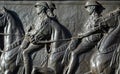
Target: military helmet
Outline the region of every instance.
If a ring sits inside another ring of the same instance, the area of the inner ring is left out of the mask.
[[[49,8],[48,4],[46,3],[48,2],[38,2],[33,6],[37,7],[38,6],[42,6],[46,8]]]
[[[85,5],[85,8],[89,6],[97,6],[102,5],[100,3],[95,0],[88,0]]]
[[[50,2],[48,2],[48,5],[50,9],[56,9],[56,7],[54,3]]]

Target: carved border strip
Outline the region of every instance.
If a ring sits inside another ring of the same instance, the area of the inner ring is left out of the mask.
[[[39,1],[0,1],[0,5],[33,5],[37,2]],[[53,1],[55,4],[60,5],[84,5],[86,1]],[[102,3],[104,5],[120,5],[120,1],[100,1],[100,3]]]

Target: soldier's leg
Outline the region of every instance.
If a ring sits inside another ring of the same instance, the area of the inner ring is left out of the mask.
[[[28,47],[23,51],[23,57],[25,70],[25,74],[31,74],[30,71],[30,66],[29,61],[30,61],[29,57],[29,53],[30,53],[35,50],[39,48],[40,46],[39,45],[35,45],[31,43],[30,43]]]
[[[16,58],[17,62],[16,60],[16,65],[19,65],[21,59],[23,58],[22,55],[23,50],[24,50],[28,47],[30,43],[29,39],[25,37],[21,44],[19,49],[18,52],[19,52],[17,56],[17,60]]]
[[[26,37],[25,36],[24,40],[23,40],[21,45],[20,48],[24,50],[25,49],[29,46],[30,42],[28,38]]]
[[[72,72],[76,64],[77,60],[76,61],[78,54],[80,54],[89,50],[90,49],[92,49],[95,45],[97,43],[90,41],[92,42],[88,42],[82,41],[80,45],[73,51],[72,50],[71,57],[69,65],[67,74],[72,74]]]

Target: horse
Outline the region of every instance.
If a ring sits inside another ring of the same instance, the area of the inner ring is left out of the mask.
[[[0,27],[3,27],[3,32],[2,34],[4,41],[0,43],[2,43],[4,48],[0,51],[3,51],[0,58],[1,63],[0,64],[1,73],[8,74],[12,74],[12,71],[13,73],[16,69],[16,64],[14,62],[16,58],[16,56],[18,52],[19,45],[21,44],[22,40],[23,37],[25,33],[23,27],[23,26],[17,14],[13,11],[9,10],[4,7],[3,7],[1,12],[0,13],[1,17],[0,15]]]
[[[115,51],[114,50],[113,55],[110,65],[110,67],[114,67],[115,72],[114,70],[115,74],[120,74],[120,43],[119,45]],[[119,22],[120,22],[120,21],[119,20]]]
[[[111,12],[105,16],[100,18],[102,19],[101,22],[98,24],[102,24],[100,25],[105,24],[103,25],[108,27],[104,29],[107,29],[108,30],[105,34],[104,32],[104,36],[101,40],[96,47],[96,50],[93,54],[90,61],[90,71],[84,74],[114,74],[114,68],[110,66],[110,63],[113,56],[113,51],[114,53],[115,49],[116,51],[119,45],[120,41],[119,37],[120,39],[120,21],[119,23],[120,19],[120,9],[118,9],[116,10]]]
[[[116,58],[116,63],[114,64],[118,67],[115,69],[115,74],[120,74],[120,46],[117,50],[117,53],[114,53],[118,55],[114,58]]]
[[[0,25],[3,26],[4,26],[4,34],[7,34],[7,38],[5,35],[4,38],[4,49],[5,49],[2,54],[1,57],[1,73],[8,74],[24,74],[24,69],[23,62],[22,60],[18,60],[21,62],[20,63],[19,65],[16,65],[16,61],[18,61],[17,58],[18,54],[22,52],[21,50],[18,50],[20,46],[20,44],[21,44],[24,37],[24,30],[21,25],[16,24],[16,22],[15,18],[11,15],[6,8],[4,8],[5,10],[5,17],[0,20],[4,20],[2,24]],[[30,56],[32,61],[31,62],[33,66],[33,71],[35,74],[36,68],[41,72],[45,71],[40,69],[42,69],[49,66],[47,64],[50,55],[52,53],[48,51],[47,51],[48,49],[51,50],[53,55],[57,57],[53,58],[53,61],[57,61],[56,62],[55,66],[57,67],[57,73],[58,71],[58,67],[59,69],[61,65],[60,60],[61,60],[64,53],[64,51],[66,48],[68,44],[66,41],[57,41],[59,42],[55,42],[48,44],[47,43],[48,47],[50,44],[53,45],[56,43],[56,49],[50,48],[44,47],[46,48],[42,47],[44,48],[39,48],[37,52],[36,51],[31,54],[31,56]],[[53,20],[55,24],[53,26],[52,24],[53,30],[57,29],[57,30],[54,35],[54,33],[52,33],[49,35],[46,36],[49,37],[50,40],[56,40],[70,38],[71,36],[70,32],[62,25],[59,23],[57,19],[53,19]],[[56,34],[58,38],[57,39],[54,37]],[[43,46],[47,45],[45,44],[43,44]],[[54,72],[56,71],[54,68]],[[10,42],[12,43],[7,43]],[[49,55],[48,52],[50,53]],[[39,50],[40,49],[42,50]]]
[[[110,65],[110,67],[114,67],[114,71],[115,69],[114,73],[116,74],[119,74],[120,72],[120,43],[118,47],[115,51],[114,51],[112,59]]]
[[[50,74],[58,74],[64,69],[62,68],[63,66],[61,63],[65,50],[67,47],[69,43],[69,40],[71,36],[70,32],[61,24],[59,22],[56,18],[50,18],[46,21],[48,21],[46,25],[47,27],[45,28],[49,30],[47,31],[51,33],[47,33],[49,34],[44,36],[46,41],[46,38],[48,42],[50,41],[54,41],[52,42],[43,44],[40,43],[40,45],[46,46],[45,47],[44,53],[45,52],[49,53],[47,54],[46,54],[43,56],[47,58],[43,60],[42,59],[41,65],[40,62],[36,65],[37,66],[33,65],[33,69],[32,74],[35,74],[34,70],[35,71],[42,71],[43,74],[45,73],[46,74],[46,72],[49,72],[49,74],[51,70],[52,73]],[[32,58],[33,63],[34,65],[35,61],[34,58],[33,60]],[[38,52],[40,53],[39,51],[41,51],[40,49]],[[39,67],[38,64],[40,64]],[[47,50],[49,51],[46,51]],[[46,66],[43,66],[44,65]]]

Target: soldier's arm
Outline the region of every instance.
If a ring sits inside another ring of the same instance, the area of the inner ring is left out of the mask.
[[[81,38],[87,37],[93,34],[103,32],[101,28],[101,26],[97,26],[97,27],[92,28],[88,31],[84,33],[80,34],[77,35]]]
[[[110,28],[108,24],[106,23],[104,18],[102,17],[101,17],[97,19],[95,23],[97,25],[95,27],[90,29],[84,33],[83,34],[79,34],[77,35],[81,38],[89,36],[96,33],[106,33],[109,29]]]
[[[40,44],[42,40],[43,41],[47,39],[45,38],[48,37],[48,36],[51,32],[51,27],[48,25],[43,23],[41,27],[37,32],[36,30],[36,33],[34,37],[35,37],[35,42],[36,44]]]

